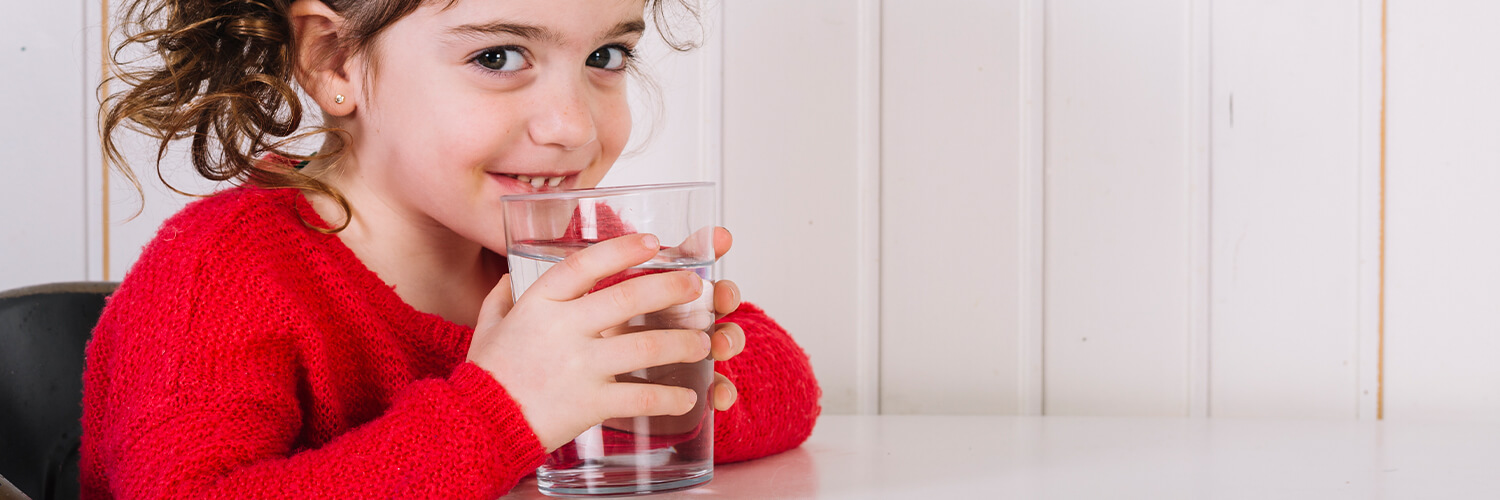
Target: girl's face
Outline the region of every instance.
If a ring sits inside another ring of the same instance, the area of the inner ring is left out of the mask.
[[[380,209],[427,230],[449,231],[497,252],[504,251],[504,228],[500,200],[502,195],[552,189],[594,187],[617,159],[631,134],[625,71],[643,31],[644,0],[461,0],[449,7],[446,2],[430,2],[387,28],[366,60],[357,110],[340,123],[353,135],[353,180],[384,204]]]

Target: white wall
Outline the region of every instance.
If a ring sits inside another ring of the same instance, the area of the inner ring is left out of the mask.
[[[1045,370],[1047,414],[1123,414],[1178,415],[1187,413],[1188,360],[1193,292],[1191,284],[1193,206],[1190,193],[1194,162],[1191,123],[1192,3],[1184,0],[1158,0],[1138,2],[1092,2],[1076,0],[1046,3],[1046,113]]]
[[[1498,7],[1480,0],[1390,0],[1385,177],[1381,177],[1382,0],[945,0],[920,3],[894,0],[712,2],[705,48],[686,55],[648,48],[666,108],[656,139],[612,172],[607,184],[721,179],[724,222],[737,239],[720,270],[787,327],[812,356],[829,412],[1268,416],[1333,418],[1446,419],[1493,419],[1500,407],[1500,369],[1488,359],[1497,347],[1500,233],[1488,228],[1500,214],[1492,193],[1500,190],[1500,64],[1490,64]],[[139,201],[118,185],[104,203],[92,115],[98,56],[96,4],[32,4],[33,13],[0,22],[0,69],[35,77],[5,80],[4,112],[35,121],[1,125],[0,248],[0,288],[72,279],[120,278],[160,221],[184,203],[149,181],[144,215],[125,222]],[[176,182],[190,182],[174,158]]]
[[[1026,145],[1022,67],[1037,58],[1024,51],[1030,11],[1023,3],[974,0],[914,2],[884,1],[881,14],[881,187],[878,214],[880,218],[880,408],[887,413],[1019,413],[1024,392],[1039,396],[1040,392],[1022,387],[1022,321],[1036,312],[1024,298],[1035,294],[1026,288],[1025,252],[1040,244],[1040,232],[1031,230],[1029,218],[1040,214],[1026,209],[1029,184],[1022,154]],[[952,50],[968,46],[981,50]]]
[[[92,96],[87,75],[98,71],[98,63],[85,64],[85,54],[98,54],[86,47],[83,2],[17,2],[0,22],[0,117],[0,209],[0,289],[33,283],[85,280],[91,263],[86,257],[86,249],[98,232],[85,223],[86,159],[92,150],[85,146],[91,130],[85,115]]]
[[[1215,415],[1264,416],[1350,417],[1368,401],[1373,409],[1375,392],[1363,393],[1358,370],[1376,358],[1360,356],[1359,339],[1379,332],[1360,328],[1370,310],[1361,310],[1362,286],[1379,287],[1359,263],[1370,241],[1362,238],[1365,222],[1379,217],[1360,201],[1371,194],[1362,189],[1362,178],[1378,178],[1378,142],[1366,142],[1361,129],[1379,110],[1365,106],[1367,94],[1379,93],[1378,81],[1368,82],[1362,49],[1378,50],[1378,32],[1366,38],[1361,9],[1378,9],[1380,2],[1235,0],[1213,2],[1212,238],[1211,407]]]
[[[1500,351],[1500,246],[1500,92],[1500,63],[1494,55],[1500,36],[1493,23],[1500,18],[1500,4],[1483,0],[1393,1],[1390,7],[1387,174],[1386,416],[1393,419],[1431,418],[1493,421],[1500,412],[1500,364],[1494,360]]]
[[[855,370],[859,267],[854,256],[859,253],[857,189],[858,108],[854,90],[858,86],[857,1],[775,0],[724,4],[724,224],[735,236],[735,247],[723,263],[724,276],[740,283],[745,299],[761,304],[787,328],[818,363],[814,366],[825,390],[824,404],[835,411],[849,412],[857,402]]]

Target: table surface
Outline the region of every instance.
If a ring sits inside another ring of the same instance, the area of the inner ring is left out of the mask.
[[[710,484],[688,491],[645,497],[653,499],[698,498],[827,498],[844,499],[971,498],[1064,499],[1080,498],[1241,499],[1500,498],[1500,423],[1438,423],[1311,420],[1072,417],[935,416],[823,416],[809,440],[798,449],[746,463],[719,465]],[[526,479],[504,499],[546,498],[536,491],[534,479]]]

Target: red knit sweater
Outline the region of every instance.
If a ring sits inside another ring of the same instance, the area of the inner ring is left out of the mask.
[[[543,451],[516,403],[486,371],[464,360],[473,330],[412,308],[335,237],[305,228],[300,217],[323,224],[297,191],[240,187],[194,203],[166,222],[109,302],[87,350],[80,472],[83,498],[496,498],[545,460]],[[748,341],[743,353],[715,368],[735,383],[740,397],[731,410],[715,414],[715,460],[723,462],[754,458],[796,447],[809,435],[818,412],[819,391],[805,354],[779,326],[753,305],[745,304],[725,319],[743,326]]]

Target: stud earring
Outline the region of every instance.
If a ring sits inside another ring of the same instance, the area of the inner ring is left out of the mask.
[[[345,97],[341,94],[336,94],[334,100],[336,104],[341,104],[345,101]]]

